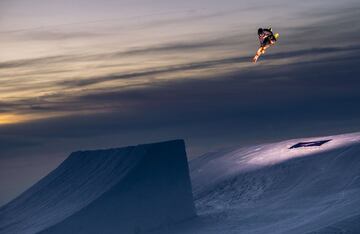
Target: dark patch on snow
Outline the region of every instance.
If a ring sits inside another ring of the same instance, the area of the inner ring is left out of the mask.
[[[289,149],[291,149],[303,147],[307,147],[320,146],[332,140],[333,139],[329,139],[325,140],[316,141],[306,142],[300,142],[290,147]]]

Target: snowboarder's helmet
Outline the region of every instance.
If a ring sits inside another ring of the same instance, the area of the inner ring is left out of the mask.
[[[277,33],[273,36],[277,39],[279,38],[279,33]]]
[[[263,33],[263,29],[261,28],[258,29],[258,34],[262,34]]]

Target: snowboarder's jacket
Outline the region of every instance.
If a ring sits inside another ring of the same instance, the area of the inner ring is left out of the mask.
[[[259,39],[261,46],[265,46],[271,44],[273,44],[276,40],[273,33],[271,29],[264,29],[260,28],[259,27],[258,32]]]

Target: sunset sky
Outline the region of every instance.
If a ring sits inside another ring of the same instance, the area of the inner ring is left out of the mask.
[[[275,0],[271,1],[231,0],[226,1],[206,0],[183,1],[161,0],[154,1],[138,0],[105,1],[95,0],[33,0],[1,0],[0,8],[0,205],[8,201],[58,165],[73,150],[115,147],[179,138],[186,139],[189,157],[193,157],[218,148],[272,141],[301,136],[321,135],[359,131],[360,127],[360,4],[358,0],[337,1],[333,0]],[[278,44],[269,50],[255,65],[250,62],[258,46],[257,28],[269,26],[281,34]]]

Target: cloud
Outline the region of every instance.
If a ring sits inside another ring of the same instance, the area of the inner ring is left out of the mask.
[[[48,56],[37,58],[26,59],[16,60],[10,61],[0,62],[0,69],[16,68],[25,67],[37,66],[41,66],[49,64],[54,64],[76,62],[80,62],[106,60],[110,60],[124,57],[125,56],[145,55],[148,54],[161,53],[166,54],[166,53],[182,51],[187,50],[198,50],[206,48],[217,47],[226,45],[235,36],[233,35],[228,36],[211,40],[197,41],[187,42],[181,41],[150,46],[151,47],[135,48],[130,48],[126,50],[122,51],[118,51],[107,53],[90,54],[90,55],[83,54],[63,55]]]
[[[146,79],[146,77],[173,75],[179,72],[216,68],[221,71],[223,66],[230,65],[235,65],[241,63],[249,63],[250,56],[241,56],[237,57],[231,57],[215,60],[211,60],[161,67],[155,67],[151,69],[143,71],[108,75],[76,80],[77,79],[63,81],[47,84],[47,86],[62,87],[61,91],[35,98],[20,99],[15,101],[4,101],[0,103],[0,109],[4,112],[13,112],[21,114],[44,113],[48,112],[57,113],[70,113],[78,111],[108,111],[115,107],[111,99],[116,100],[115,103],[125,104],[113,97],[114,93],[123,100],[127,97],[123,93],[128,93],[127,89],[142,90],[137,92],[145,92],[154,88],[166,86],[172,82],[168,81],[158,81],[154,80],[146,84],[145,89],[143,84],[117,88],[116,86],[111,89],[94,89],[92,94],[86,91],[78,93],[66,92],[66,90],[70,90],[76,88],[85,88],[91,85],[117,80],[138,79]],[[271,85],[272,79],[281,79],[281,77],[288,76],[285,72],[296,68],[299,74],[304,73],[298,68],[304,66],[308,70],[314,70],[311,66],[319,66],[322,64],[325,66],[330,63],[336,62],[340,63],[347,62],[351,63],[358,60],[357,54],[360,49],[360,46],[349,46],[345,47],[338,47],[318,48],[275,53],[267,55],[265,59],[271,61],[282,60],[292,58],[310,58],[310,60],[304,59],[294,61],[285,65],[277,65],[275,69],[271,69],[275,66],[264,66],[258,65],[245,68],[231,77],[239,77],[244,84],[258,80],[264,80],[262,85],[267,84]],[[210,82],[211,79],[221,80],[229,76],[229,73],[216,73],[202,77],[188,77],[189,86],[193,87],[194,78],[200,79],[204,79],[204,82]],[[314,76],[308,72],[305,77],[292,76],[287,79],[301,79]],[[314,59],[315,56],[322,55],[330,55],[330,54],[338,56]],[[185,81],[178,80],[174,80],[172,84],[177,85]],[[87,102],[91,96],[97,97],[92,101],[93,104]],[[213,92],[217,87],[206,87]],[[335,82],[328,79],[329,75],[326,75],[327,82]],[[249,89],[256,89],[256,86],[250,86]],[[229,85],[228,80],[223,85]],[[109,94],[111,98],[108,100],[106,98]],[[319,71],[314,71],[315,76]],[[101,104],[106,101],[110,103]],[[318,78],[313,82],[318,82]],[[336,55],[340,53],[344,55]]]
[[[27,148],[41,145],[41,143],[37,141],[37,140],[33,138],[29,139],[27,138],[23,138],[23,137],[18,135],[16,136],[12,136],[0,135],[0,144],[1,152],[13,151],[17,149],[20,149]]]
[[[231,57],[215,60],[209,60],[205,61],[195,62],[184,64],[180,64],[164,67],[160,67],[138,72],[135,72],[102,76],[79,80],[72,80],[62,81],[57,84],[61,86],[65,86],[69,88],[76,87],[85,87],[91,85],[98,84],[104,82],[108,82],[114,80],[121,80],[144,77],[149,76],[160,75],[168,73],[181,72],[199,69],[204,69],[222,65],[234,64],[243,63],[249,63],[251,56],[250,54],[249,56]],[[273,59],[271,60],[282,59],[286,59],[299,57],[304,56],[312,57],[322,55],[340,52],[348,52],[357,53],[358,50],[360,50],[360,46],[349,46],[345,47],[332,47],[316,48],[284,52],[267,55],[267,59]]]
[[[227,45],[228,41],[228,37],[226,37],[219,39],[215,40],[201,41],[195,42],[197,41],[189,42],[183,42],[169,43],[158,46],[154,46],[145,48],[136,48],[125,51],[118,52],[109,54],[109,56],[114,57],[130,56],[137,55],[142,55],[152,53],[150,54],[156,53],[181,52],[189,50],[198,50],[206,48],[217,47]]]
[[[0,103],[0,111],[22,114],[68,113],[67,115],[0,127],[1,132],[12,137],[20,133],[30,138],[43,139],[44,148],[48,139],[71,138],[75,141],[82,138],[116,135],[132,136],[139,141],[144,133],[154,132],[160,136],[178,135],[200,140],[200,135],[210,141],[215,138],[222,142],[234,142],[240,139],[246,141],[257,140],[259,135],[270,138],[278,132],[292,131],[295,135],[297,129],[299,134],[314,131],[324,131],[326,124],[334,124],[336,132],[342,129],[355,129],[360,115],[357,106],[360,100],[358,92],[360,85],[357,75],[359,71],[359,47],[355,39],[350,43],[337,45],[324,43],[321,47],[312,45],[305,39],[300,46],[284,50],[280,45],[286,46],[286,41],[281,41],[278,47],[263,57],[263,63],[238,69],[231,69],[230,73],[225,67],[234,68],[240,64],[248,64],[252,54],[237,56],[225,56],[221,58],[196,61],[166,66],[158,66],[134,72],[126,72],[69,80],[55,80],[50,84],[59,89],[49,95],[44,95],[38,98],[29,98],[13,101],[4,101]],[[106,65],[110,62],[122,57],[173,53],[222,47],[234,42],[233,35],[224,35],[223,37],[201,41],[168,43],[146,47],[91,55],[61,55],[34,59],[14,61],[0,63],[0,67],[42,66],[51,63],[63,63],[71,61],[106,61]],[[92,85],[101,84],[106,81],[142,79],[148,83],[139,86],[100,88],[90,89]],[[175,75],[188,72],[187,78],[177,80]],[[176,78],[163,80],[149,79],[148,77],[164,77],[169,76]],[[194,76],[190,71],[212,70],[212,73],[198,73]],[[73,89],[84,90],[77,92],[66,92]],[[313,27],[322,30],[321,24]],[[329,35],[327,30],[323,35]]]
[[[47,112],[52,111],[63,112],[70,111],[71,115],[9,126],[0,127],[1,131],[5,134],[12,135],[18,132],[28,136],[47,137],[84,137],[123,133],[131,131],[150,131],[154,129],[170,129],[174,126],[183,126],[189,135],[194,124],[206,132],[219,131],[219,128],[236,126],[240,129],[248,129],[247,125],[252,126],[256,123],[263,127],[268,124],[279,125],[284,121],[290,126],[294,124],[302,127],[309,121],[314,120],[311,126],[324,122],[339,120],[349,121],[360,116],[360,111],[356,107],[360,99],[358,91],[360,83],[356,76],[360,57],[346,60],[348,54],[337,56],[330,61],[325,57],[313,63],[305,63],[301,61],[285,65],[265,65],[251,69],[241,70],[206,79],[194,79],[159,81],[145,87],[126,89],[105,90],[94,93],[84,93],[72,97],[58,96],[35,100],[25,100],[13,106],[6,104],[3,108],[25,108],[21,111]],[[290,56],[305,55],[312,57],[311,50],[294,52]],[[48,101],[52,98],[63,101]],[[215,123],[214,127],[208,126]],[[262,131],[255,129],[251,131]]]
[[[32,31],[27,31],[20,33],[17,34],[17,38],[18,37],[28,40],[39,40],[43,41],[56,40],[63,40],[76,39],[91,38],[103,36],[103,34],[88,32],[84,31],[84,32],[79,31],[75,32],[65,32],[53,30],[36,30]]]
[[[72,58],[71,57],[70,55],[58,55],[54,56],[49,56],[37,58],[25,59],[16,60],[10,61],[0,62],[0,69],[5,69],[23,67],[27,66],[42,65],[52,63],[56,63],[65,62]]]

